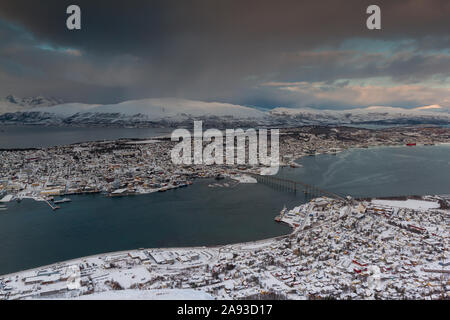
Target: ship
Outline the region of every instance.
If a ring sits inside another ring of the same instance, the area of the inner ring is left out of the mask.
[[[297,163],[293,162],[290,162],[290,167],[293,168],[298,168],[303,167]]]

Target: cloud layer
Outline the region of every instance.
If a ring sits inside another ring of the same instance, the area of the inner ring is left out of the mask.
[[[34,2],[18,0],[0,2],[0,94],[59,96],[68,101],[95,103],[112,103],[130,99],[170,97],[226,102],[265,108],[306,106],[322,108],[344,108],[376,104],[409,107],[437,104],[449,106],[450,62],[450,3],[446,0],[417,0],[377,1],[382,10],[382,30],[370,31],[365,28],[365,10],[371,2],[363,0],[285,1],[248,0],[236,1],[102,1],[76,1],[82,11],[82,31],[68,31],[65,27],[65,9],[73,1],[53,0]]]

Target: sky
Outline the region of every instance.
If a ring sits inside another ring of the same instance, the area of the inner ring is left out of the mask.
[[[135,99],[171,97],[196,100],[224,102],[266,109],[278,107],[307,107],[323,109],[346,109],[376,105],[410,108],[432,105],[450,107],[450,1],[446,0],[344,0],[278,1],[256,0],[168,0],[155,1],[71,0],[0,0],[0,96],[11,94],[24,97],[39,95],[57,97],[69,102],[98,103],[114,103]],[[81,9],[81,30],[67,30],[66,25],[66,7],[76,3]],[[366,26],[366,7],[376,3],[381,9],[381,30],[368,30]]]

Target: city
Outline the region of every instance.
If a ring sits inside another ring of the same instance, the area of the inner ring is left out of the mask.
[[[119,291],[132,295],[128,290],[140,290],[140,297],[154,298],[175,297],[218,299],[243,299],[267,297],[274,299],[431,299],[448,298],[446,288],[450,264],[446,250],[449,244],[448,228],[450,197],[443,195],[395,200],[384,200],[318,197],[291,209],[284,208],[274,220],[293,227],[289,235],[253,242],[220,246],[164,249],[142,249],[87,257],[1,277],[0,295],[6,299],[47,298],[107,298]],[[39,201],[46,201],[52,209],[59,208],[55,197],[81,193],[102,193],[108,196],[120,196],[149,193],[187,186],[200,178],[231,178],[241,183],[257,182],[251,177],[264,169],[256,166],[201,165],[177,167],[170,160],[170,149],[174,144],[168,137],[146,140],[128,140],[92,142],[44,149],[1,151],[3,202],[29,198]],[[383,131],[344,127],[304,127],[296,129],[284,129],[280,134],[280,154],[284,166],[297,164],[292,160],[317,154],[339,152],[349,148],[365,148],[384,145],[399,146],[429,145],[450,142],[450,130],[436,127],[392,128]]]
[[[287,299],[448,299],[447,285],[450,263],[446,251],[450,240],[448,226],[450,213],[448,209],[450,205],[450,196],[429,196],[419,200],[415,199],[391,201],[386,200],[359,201],[349,198],[345,202],[328,198],[316,198],[305,204],[280,213],[280,221],[292,226],[292,234],[260,241],[215,247],[174,248],[170,249],[142,249],[87,257],[0,277],[0,296],[5,299],[52,298],[104,299],[125,297],[150,299],[252,299]]]
[[[224,165],[176,165],[171,161],[170,152],[175,144],[168,136],[149,140],[126,140],[89,142],[57,147],[25,150],[0,150],[0,195],[4,195],[0,201],[29,198],[42,201],[51,200],[56,196],[87,193],[104,193],[110,196],[119,196],[157,192],[162,192],[170,189],[188,186],[196,178],[210,178],[231,177],[239,181],[243,173],[265,173],[264,166],[258,165],[239,165],[235,163],[229,165],[224,161]],[[376,130],[346,127],[322,127],[312,126],[293,129],[283,129],[280,133],[280,165],[289,166],[299,166],[293,161],[305,156],[328,153],[333,154],[351,148],[365,148],[377,146],[431,145],[450,142],[450,129],[437,127],[405,127]],[[247,140],[246,149],[247,158],[249,144]]]

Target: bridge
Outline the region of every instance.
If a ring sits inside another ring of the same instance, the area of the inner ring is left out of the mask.
[[[340,200],[346,200],[346,198],[342,196],[332,192],[327,191],[312,185],[298,181],[291,180],[269,175],[263,175],[252,173],[245,173],[255,178],[257,181],[270,186],[279,188],[286,191],[295,193],[299,191],[303,191],[307,195],[311,197],[327,196],[328,197]]]

